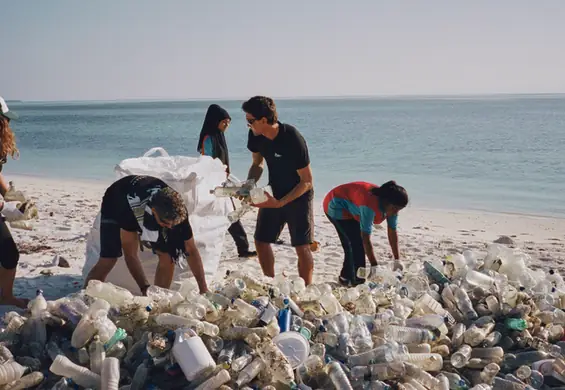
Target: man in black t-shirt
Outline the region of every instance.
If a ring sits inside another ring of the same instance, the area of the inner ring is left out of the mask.
[[[308,286],[312,282],[313,260],[310,245],[313,239],[313,195],[312,174],[307,146],[305,140],[295,127],[279,122],[275,104],[271,97],[255,96],[241,105],[250,129],[247,148],[252,152],[253,162],[248,175],[248,179],[253,179],[257,182],[262,174],[265,160],[269,171],[269,183],[273,191],[273,196],[269,196],[266,202],[254,206],[260,207],[255,234],[255,245],[264,275],[275,277],[274,264],[274,256],[271,246],[278,238],[284,226],[288,224],[292,245],[296,250],[298,257],[298,272]]]
[[[207,288],[201,257],[195,243],[186,208],[180,194],[159,179],[153,177],[131,175],[118,180],[108,188],[103,198],[101,209],[100,236],[100,259],[86,277],[85,287],[91,279],[104,281],[107,276],[123,253],[128,269],[144,295],[149,285],[138,255],[141,242],[148,243],[159,258],[154,284],[160,287],[169,288],[172,282],[175,266],[181,257],[188,255],[188,264],[198,284],[201,293],[206,292]]]

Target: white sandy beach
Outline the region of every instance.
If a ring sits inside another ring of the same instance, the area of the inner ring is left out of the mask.
[[[6,174],[6,178],[14,181],[17,187],[27,192],[36,202],[40,215],[32,231],[11,229],[21,253],[15,289],[17,295],[31,298],[39,287],[48,298],[55,298],[79,290],[83,283],[81,272],[85,259],[86,236],[99,209],[102,195],[109,182],[84,182],[44,179]],[[532,257],[531,268],[558,269],[565,272],[565,219],[480,212],[434,210],[422,210],[409,207],[399,216],[399,232],[401,251],[406,261],[421,261],[426,258],[444,258],[451,253],[468,249],[483,251],[486,245],[503,235],[511,237],[517,247],[521,248]],[[316,202],[315,237],[321,244],[320,250],[314,254],[315,260],[314,281],[318,282],[336,279],[341,266],[343,253],[336,232],[321,211],[321,204]],[[227,233],[218,277],[224,275],[226,270],[235,268],[254,274],[261,273],[257,259],[242,260],[238,258],[233,241]],[[296,256],[290,245],[277,245],[275,249],[277,273],[284,272],[290,275],[296,275]],[[382,227],[373,233],[377,257],[387,262],[390,258],[390,251],[386,237],[386,229]],[[255,214],[251,212],[242,219],[251,242],[254,231]],[[56,266],[53,261],[56,254],[63,257],[69,262],[70,268]],[[282,238],[289,243],[288,234],[285,228]]]

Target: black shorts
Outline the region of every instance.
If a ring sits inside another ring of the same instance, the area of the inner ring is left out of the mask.
[[[19,260],[19,252],[17,247],[3,216],[0,215],[0,264],[3,268],[8,269],[13,269],[17,267]]]
[[[281,208],[275,209],[264,208],[259,210],[254,238],[258,241],[272,244],[276,242],[285,225],[288,224],[289,231],[291,238],[291,245],[295,247],[312,244],[313,240],[313,230],[314,226],[313,211],[313,192],[311,191]]]
[[[120,186],[120,180],[110,186],[106,191],[102,200],[100,228],[100,257],[111,258],[118,258],[123,255],[120,230],[123,229],[127,231],[139,231],[138,223],[131,211],[128,201]]]

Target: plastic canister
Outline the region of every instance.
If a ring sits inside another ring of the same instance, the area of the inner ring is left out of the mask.
[[[293,369],[295,369],[306,361],[310,353],[310,346],[308,341],[301,333],[293,331],[287,331],[280,334],[273,339],[274,343],[288,359]]]
[[[175,331],[176,336],[172,351],[174,358],[181,368],[187,380],[192,381],[199,373],[208,368],[216,366],[215,362],[209,352],[201,338],[192,330],[188,328],[180,328]]]

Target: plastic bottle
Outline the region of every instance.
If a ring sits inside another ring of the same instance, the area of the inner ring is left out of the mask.
[[[133,376],[131,384],[130,390],[143,390],[149,373],[148,364],[147,360],[143,360],[145,361],[137,367]]]
[[[400,362],[392,362],[390,363],[382,363],[374,364],[367,366],[356,366],[351,368],[351,375],[352,379],[361,379],[366,376],[370,376],[372,379],[385,380],[389,380],[404,377],[406,374],[406,367],[404,363]]]
[[[57,375],[71,378],[77,385],[87,388],[99,388],[101,383],[101,379],[99,375],[94,373],[86,368],[76,365],[65,356],[61,355],[58,355],[50,366],[49,370]]]
[[[261,357],[271,372],[274,381],[279,381],[283,383],[288,383],[294,379],[294,375],[292,367],[288,359],[273,341],[273,340],[267,338],[262,340],[255,334],[251,334],[244,340],[253,348],[254,348],[259,357]]]
[[[120,307],[133,300],[134,296],[129,290],[122,288],[107,282],[101,282],[97,280],[90,280],[88,285],[86,289],[86,294],[93,297],[102,299],[111,304],[109,305]]]
[[[228,371],[223,369],[217,373],[213,376],[208,379],[194,390],[213,390],[217,389],[224,384],[228,383],[232,379]]]
[[[389,340],[395,341],[399,343],[406,344],[417,344],[421,343],[430,342],[434,340],[434,336],[429,330],[425,329],[420,329],[397,326],[393,325],[389,325],[385,331],[385,338]]]
[[[456,368],[461,368],[465,366],[467,364],[471,357],[472,349],[470,345],[464,344],[451,356],[451,364]]]
[[[218,364],[223,366],[224,367],[230,367],[237,347],[237,344],[234,342],[227,342],[224,346],[224,347],[220,352],[218,356],[217,361]]]
[[[4,385],[12,382],[21,378],[25,371],[25,367],[24,367],[15,361],[11,361],[4,364],[0,365],[0,385]]]
[[[346,374],[339,363],[335,362],[332,362],[327,365],[327,373],[330,378],[332,383],[336,390],[354,390]]]
[[[256,357],[242,369],[235,372],[239,372],[238,376],[235,382],[238,387],[240,388],[244,385],[251,382],[262,370],[266,365],[260,357]],[[250,359],[252,355],[246,355],[250,357],[245,359]]]
[[[118,390],[119,386],[120,376],[120,362],[118,359],[111,357],[105,359],[102,365],[101,374],[101,390]]]
[[[38,386],[44,379],[44,373],[37,371],[35,371],[23,376],[19,379],[4,386],[2,390],[22,390]]]
[[[401,361],[411,363],[421,368],[425,371],[440,371],[443,366],[443,359],[441,355],[433,353],[428,354],[409,354],[401,355],[397,358]]]
[[[101,374],[103,362],[106,358],[106,352],[103,344],[100,340],[98,335],[96,335],[93,340],[90,344],[89,347],[90,363],[90,367],[91,371],[97,374]]]
[[[206,348],[202,340],[193,330],[186,328],[180,328],[175,331],[176,337],[172,350],[173,356],[180,366],[187,380],[190,381],[194,379],[203,370],[215,367],[215,362]]]

